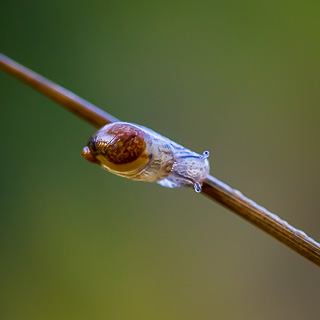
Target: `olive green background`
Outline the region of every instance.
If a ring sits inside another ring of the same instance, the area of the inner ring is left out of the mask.
[[[188,189],[167,189],[154,184],[133,182],[110,174],[82,159],[81,150],[95,129],[48,99],[4,73],[0,71],[1,149],[1,202],[0,229],[1,249],[0,272],[0,318],[4,320],[137,319],[167,320],[212,319],[319,319],[320,269],[269,236],[207,198]],[[319,1],[88,1],[23,1],[1,0],[0,17],[0,51],[97,105],[122,120],[145,125],[196,151],[210,150],[211,173],[320,241],[320,89],[320,5]]]

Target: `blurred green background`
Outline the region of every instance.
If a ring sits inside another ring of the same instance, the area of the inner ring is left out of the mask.
[[[210,200],[187,189],[167,189],[154,184],[133,182],[110,174],[82,159],[81,150],[95,129],[48,99],[4,73],[0,71],[1,139],[1,207],[0,318],[4,320],[162,319],[319,319],[319,268],[264,233]],[[23,1],[1,0],[0,19],[0,51],[12,58],[87,99],[122,120],[143,124],[196,151],[210,150],[211,173],[319,240],[320,127],[320,1],[111,1]]]

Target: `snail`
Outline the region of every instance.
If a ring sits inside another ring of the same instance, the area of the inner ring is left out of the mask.
[[[124,122],[116,122],[106,125],[97,131],[92,137],[83,149],[82,154],[85,159],[93,163],[97,163],[102,167],[112,173],[133,180],[151,182],[155,182],[165,187],[172,188],[176,188],[188,186],[193,186],[197,193],[201,193],[202,183],[206,178],[209,173],[208,151],[198,154],[145,127],[130,123]]]

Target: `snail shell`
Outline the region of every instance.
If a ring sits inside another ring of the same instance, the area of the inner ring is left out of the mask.
[[[202,183],[209,173],[209,163],[207,159],[210,152],[206,151],[201,155],[191,151],[147,128],[133,124],[124,122],[116,122],[107,125],[97,131],[83,149],[82,154],[84,158],[91,162],[96,163],[114,174],[134,180],[152,182],[156,182],[163,186],[171,188],[188,186],[193,185],[197,193],[200,192]]]

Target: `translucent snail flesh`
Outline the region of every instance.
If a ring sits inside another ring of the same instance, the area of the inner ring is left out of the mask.
[[[83,149],[82,154],[84,158],[91,162],[96,163],[114,174],[134,180],[152,182],[156,182],[164,187],[173,188],[177,188],[187,186],[193,186],[196,192],[201,192],[202,183],[206,178],[209,173],[208,151],[203,152],[201,155],[189,150],[161,135],[145,127],[134,124],[123,122],[114,122],[103,127],[94,134],[88,143]]]

